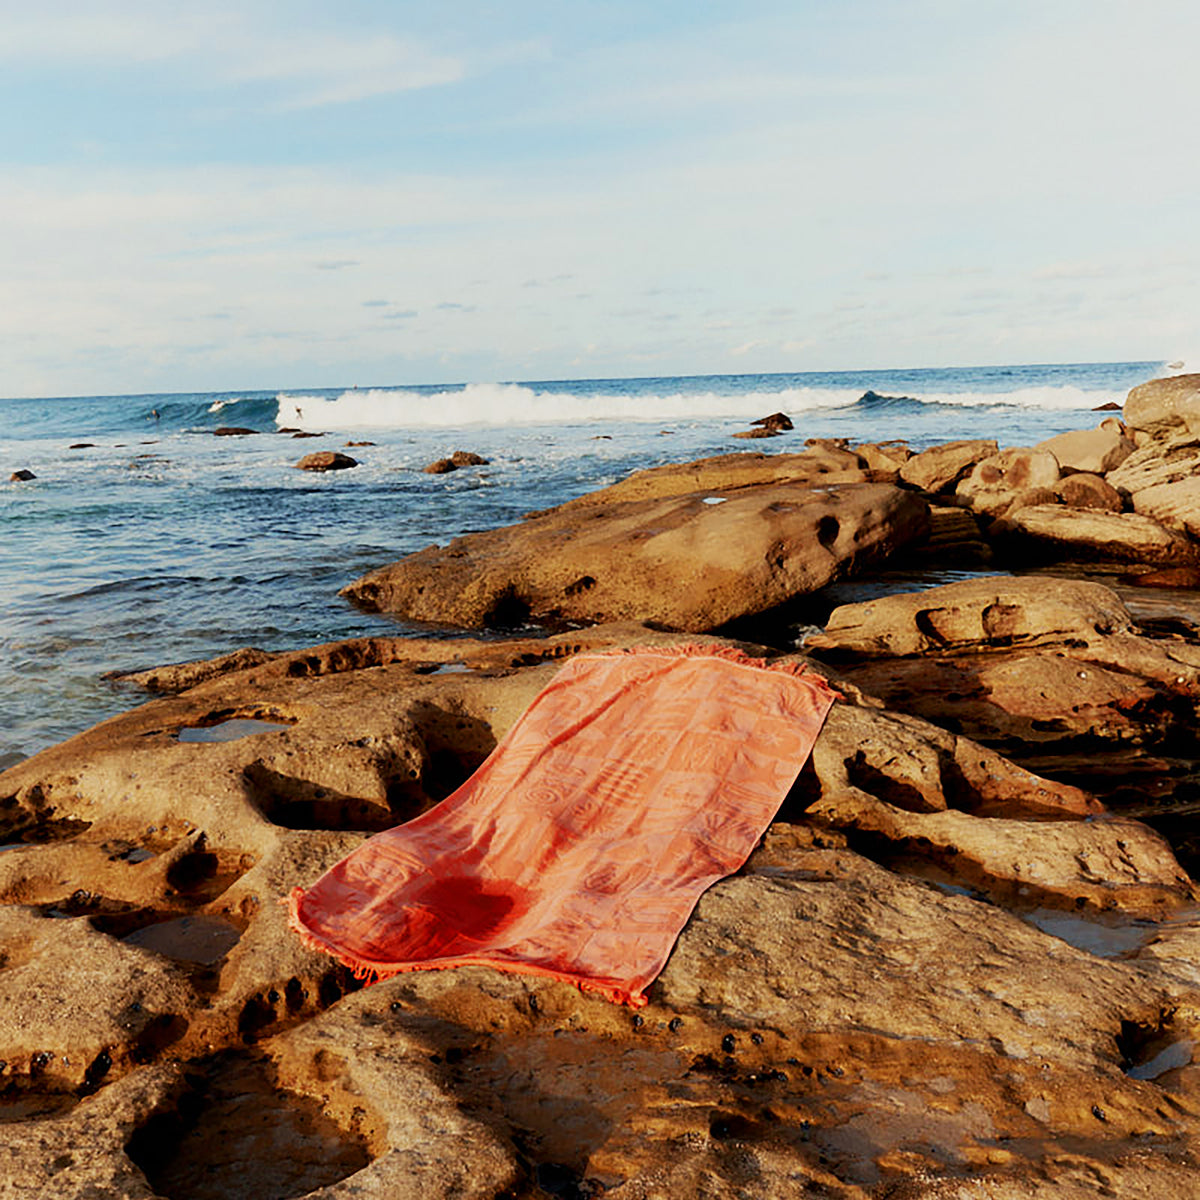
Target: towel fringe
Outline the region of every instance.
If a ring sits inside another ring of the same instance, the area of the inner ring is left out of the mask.
[[[448,970],[470,966],[484,966],[512,975],[534,975],[571,984],[583,993],[595,993],[610,1001],[636,1009],[646,1006],[648,1000],[643,993],[632,993],[615,985],[582,978],[577,975],[531,964],[509,962],[478,957],[437,961],[430,960],[401,964],[372,963],[346,954],[326,943],[301,922],[299,907],[306,890],[296,886],[288,896],[279,900],[289,908],[289,925],[307,948],[330,956],[351,971],[354,979],[367,987],[403,974],[431,970]]]

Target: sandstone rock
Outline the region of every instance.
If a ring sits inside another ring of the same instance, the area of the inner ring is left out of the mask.
[[[295,432],[291,435],[293,439],[320,438],[328,435],[323,433],[312,431],[305,431],[301,430]]]
[[[95,443],[76,443],[71,445],[67,448],[71,450],[89,448],[95,448]]]
[[[1091,411],[1122,411],[1122,405],[1114,401],[1111,401],[1094,407]]]
[[[986,563],[992,559],[991,547],[983,540],[978,519],[971,510],[953,506],[930,505],[930,533],[924,541],[905,550],[905,556],[921,559],[941,559],[958,564],[963,562]]]
[[[437,474],[445,474],[466,466],[479,465],[487,465],[489,460],[477,454],[460,450],[454,452],[450,457],[437,460],[423,468],[424,473]]]
[[[1129,1074],[1156,1053],[1154,1038],[1195,1039],[1200,971],[1187,923],[1116,924],[1122,912],[1156,919],[1191,887],[1161,840],[1136,822],[1080,820],[1096,808],[1078,789],[1037,777],[962,736],[879,706],[847,682],[787,807],[742,872],[706,892],[637,1016],[555,981],[474,968],[404,975],[366,989],[290,934],[280,899],[362,841],[361,819],[384,807],[400,818],[444,796],[503,735],[568,654],[618,645],[677,643],[678,635],[627,625],[505,641],[370,638],[289,652],[235,668],[232,658],[175,674],[184,693],[152,700],[0,774],[0,843],[24,842],[0,855],[0,1105],[0,1196],[207,1196],[279,1193],[374,1200],[535,1195],[774,1197],[796,1194],[946,1196],[968,1179],[1007,1199],[1084,1197],[1100,1178],[1118,1195],[1140,1196],[1143,1184],[1190,1186],[1173,1155],[1200,1135],[1200,1092],[1182,1070],[1169,1086]],[[166,955],[145,937],[176,920],[232,922],[239,938],[208,964]],[[286,727],[225,742],[181,743],[179,730],[245,715],[272,716]],[[1072,922],[1104,935],[1136,933],[1123,962],[1068,945]]]
[[[318,472],[349,469],[359,465],[357,460],[335,451],[319,451],[305,456],[293,466],[297,469]]]
[[[1132,617],[1114,592],[1100,584],[1062,578],[994,576],[843,606],[832,612],[824,633],[808,638],[805,649],[844,655],[900,656],[947,650],[974,651],[997,645],[1058,645],[1067,641],[1094,638],[1097,633],[1133,632]]]
[[[1098,560],[1158,563],[1190,563],[1197,559],[1197,547],[1188,537],[1166,528],[1151,518],[1132,513],[1112,513],[1047,505],[1039,505],[1020,509],[1008,518],[1012,531],[1037,543],[1056,554]]]
[[[30,481],[37,478],[35,474],[31,470],[25,469],[19,469],[10,474],[9,482],[17,482]]]
[[[857,453],[834,447],[815,446],[798,453],[772,454],[753,452],[720,455],[694,461],[641,470],[614,484],[571,500],[554,511],[568,511],[621,500],[642,500],[701,493],[727,495],[734,490],[765,484],[833,484],[872,481]]]
[[[756,429],[734,432],[731,436],[735,438],[749,440],[775,437],[780,436],[780,431],[773,428],[756,428]]]
[[[877,471],[898,473],[901,467],[914,455],[907,443],[900,441],[891,441],[882,443],[868,443],[855,446],[854,451],[862,460],[868,469]]]
[[[1123,582],[1131,586],[1158,588],[1177,588],[1193,590],[1200,589],[1200,567],[1178,567],[1148,571],[1123,577]]]
[[[933,494],[951,490],[960,477],[981,460],[997,453],[998,447],[994,440],[975,439],[951,442],[922,451],[906,461],[900,469],[901,477],[905,482]]]
[[[1183,531],[1194,538],[1200,535],[1200,476],[1152,486],[1132,493],[1132,504],[1135,512],[1154,519],[1169,528]]]
[[[996,514],[1012,508],[1024,493],[1055,488],[1060,472],[1058,460],[1047,451],[1013,448],[990,456],[977,463],[968,476],[960,481],[955,489],[957,498],[981,511]],[[1028,500],[1022,507],[1037,501]]]
[[[349,441],[345,443],[346,448],[361,447],[369,447],[377,445],[373,441]]]
[[[213,678],[269,662],[278,655],[250,647],[244,647],[213,659],[157,667],[141,672],[112,673],[105,677],[142,687],[151,692],[176,694]]]
[[[1200,471],[1200,437],[1189,432],[1164,439],[1153,439],[1133,453],[1118,467],[1108,473],[1107,482],[1125,495],[1153,486],[1190,477]]]
[[[784,431],[791,431],[794,427],[792,421],[787,415],[781,412],[776,412],[767,416],[752,421],[750,425],[764,427],[769,430]]]
[[[341,593],[367,609],[403,614],[412,619],[471,627],[506,626],[529,619],[550,623],[650,619],[680,630],[710,630],[740,617],[762,613],[886,554],[925,533],[925,504],[910,494],[884,484],[847,484],[809,490],[787,485],[743,488],[719,498],[696,493],[655,500],[563,505],[518,525],[458,538],[443,550],[434,546],[355,581]]]
[[[243,427],[234,427],[220,426],[213,430],[214,436],[243,436],[256,434],[260,431],[251,428]]]
[[[1087,473],[1076,473],[1068,475],[1061,479],[1057,487],[1058,495],[1068,507],[1084,509],[1095,509],[1108,512],[1121,512],[1124,506],[1120,493],[1102,477]]]
[[[1064,433],[1039,443],[1036,450],[1052,453],[1065,473],[1078,473],[1103,474],[1117,467],[1134,452],[1135,447],[1132,441],[1125,437],[1119,422],[1110,418],[1104,421],[1098,428]]]
[[[1200,374],[1187,374],[1153,380],[1135,387],[1129,393],[1124,408],[1124,418],[1130,426],[1157,434],[1176,432],[1181,426],[1194,433],[1200,433]]]

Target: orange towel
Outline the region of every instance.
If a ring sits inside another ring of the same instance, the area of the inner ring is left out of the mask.
[[[450,797],[416,819],[374,836],[291,900],[291,923],[308,945],[334,955],[365,979],[383,978],[405,971],[476,964],[563,979],[635,1007],[646,1004],[643,991],[659,973],[702,891],[743,864],[770,822],[809,754],[835,695],[823,680],[795,664],[772,667],[730,649],[689,646],[580,656],[570,660],[538,696],[477,772]]]

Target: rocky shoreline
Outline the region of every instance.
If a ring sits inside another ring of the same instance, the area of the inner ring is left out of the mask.
[[[730,455],[650,470],[514,525],[421,551],[346,588],[353,602],[455,630],[453,636],[360,639],[274,654],[251,650],[129,677],[155,698],[0,773],[0,1196],[275,1197],[962,1197],[1200,1197],[1200,1064],[1191,1060],[1200,1029],[1200,843],[1194,831],[1200,768],[1200,604],[1193,596],[1200,542],[1200,376],[1144,384],[1095,429],[1016,450],[973,439],[912,454],[905,445],[820,441],[794,453]],[[638,1014],[548,980],[470,969],[404,975],[368,988],[291,935],[281,901],[376,831],[426,810],[466,779],[570,654],[684,640],[733,645],[756,655],[807,661],[842,692],[778,819],[742,871],[706,892]],[[919,568],[957,580],[919,593],[894,581]],[[872,580],[872,598],[837,604],[838,580]]]

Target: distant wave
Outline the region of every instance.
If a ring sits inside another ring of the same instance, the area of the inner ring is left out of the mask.
[[[652,392],[632,389],[613,391],[542,391],[528,385],[483,383],[429,392],[400,389],[353,389],[331,398],[313,394],[279,393],[275,421],[278,426],[301,424],[308,428],[414,428],[566,424],[605,421],[676,421],[733,418],[751,420],[779,410],[788,413],[847,408],[858,405],[866,408],[903,406],[1010,407],[1049,410],[1089,410],[1114,399],[1124,400],[1111,390],[1095,391],[1067,385],[1017,388],[1011,391],[938,392],[917,396],[901,396],[859,387],[794,387],[777,390]]]

